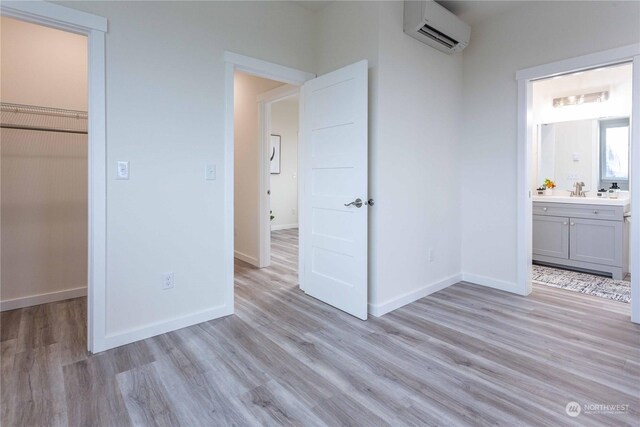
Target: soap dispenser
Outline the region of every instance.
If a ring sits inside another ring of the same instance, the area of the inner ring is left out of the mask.
[[[610,200],[611,199],[617,199],[619,195],[620,189],[617,182],[613,182],[608,192]]]

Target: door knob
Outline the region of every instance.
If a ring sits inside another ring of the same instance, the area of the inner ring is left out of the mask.
[[[361,208],[363,204],[362,199],[358,198],[356,198],[355,201],[343,205],[346,207],[353,205],[357,207],[357,208]]]
[[[364,203],[367,205],[372,206],[374,205],[374,199],[371,198],[367,200],[368,201]]]

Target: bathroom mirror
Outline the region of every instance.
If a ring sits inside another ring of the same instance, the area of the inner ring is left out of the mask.
[[[601,188],[609,188],[615,181],[622,190],[628,190],[629,174],[629,118],[607,118],[570,121],[546,124],[542,124],[537,127],[537,144],[534,144],[534,159],[537,163],[534,167],[534,185],[539,187],[546,178],[555,182],[558,190],[571,190],[576,181],[584,182],[586,191],[596,191]]]

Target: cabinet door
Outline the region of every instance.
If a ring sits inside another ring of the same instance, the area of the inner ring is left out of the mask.
[[[569,259],[569,219],[560,217],[533,215],[533,255],[539,255],[565,259]]]
[[[622,267],[623,253],[623,223],[618,221],[594,220],[571,218],[570,245],[570,259],[579,261],[611,266]]]

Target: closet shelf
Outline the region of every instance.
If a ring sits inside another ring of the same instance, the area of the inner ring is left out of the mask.
[[[86,111],[73,110],[2,102],[0,105],[0,128],[15,129],[31,131],[54,132],[81,134],[87,134],[87,127],[88,115]]]

